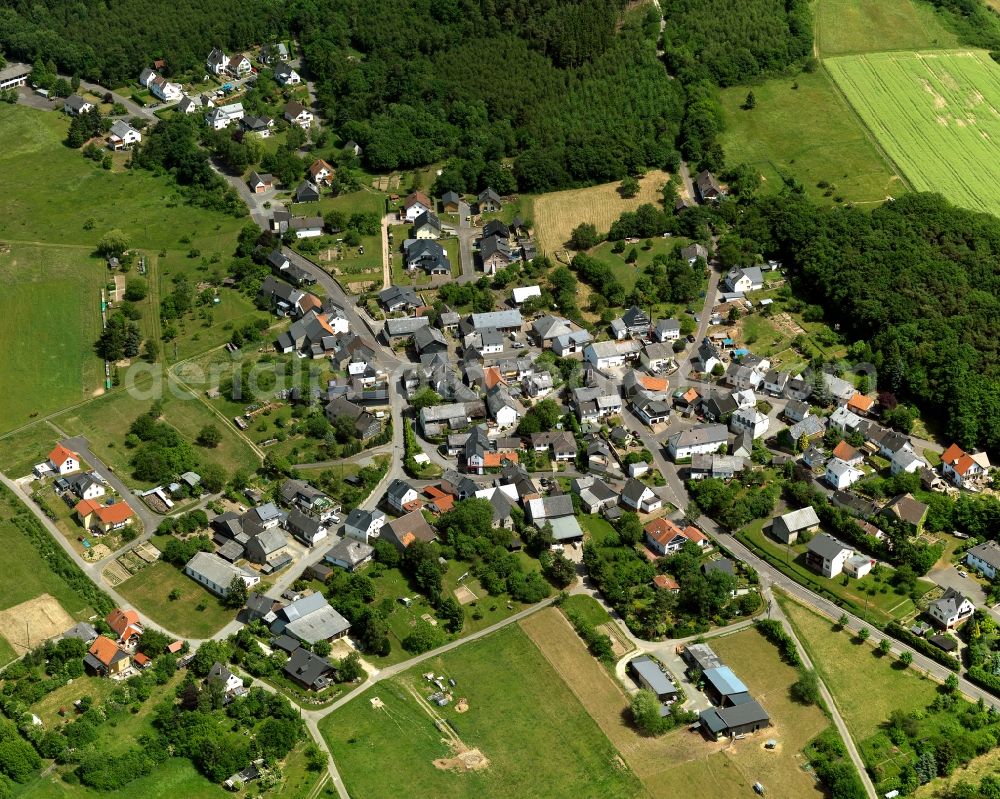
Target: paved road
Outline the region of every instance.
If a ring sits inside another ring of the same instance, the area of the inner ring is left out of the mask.
[[[279,203],[273,203],[275,193],[273,189],[263,194],[256,194],[251,191],[246,182],[240,175],[234,175],[227,172],[222,165],[218,163],[217,159],[211,158],[209,162],[212,169],[230,184],[247,207],[251,218],[263,230],[268,229],[270,217],[276,209],[284,207]],[[263,206],[267,202],[272,202],[270,210]]]
[[[473,246],[475,241],[481,234],[482,230],[472,226],[470,219],[471,215],[471,209],[468,203],[460,200],[458,208],[460,220],[457,234],[459,242],[460,252],[461,275],[456,282],[461,283],[475,282],[481,276],[476,272]]]

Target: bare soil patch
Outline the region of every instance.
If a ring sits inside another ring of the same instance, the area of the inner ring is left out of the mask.
[[[73,618],[66,612],[55,598],[48,594],[44,594],[0,612],[0,633],[11,645],[19,656],[67,630],[74,624]]]

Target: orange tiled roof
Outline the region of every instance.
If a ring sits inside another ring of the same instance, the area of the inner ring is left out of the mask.
[[[134,661],[137,665],[142,666],[148,665],[150,661],[148,657],[144,654],[140,652],[135,654],[133,658]]]
[[[858,450],[842,439],[833,450],[833,456],[843,461],[848,462],[857,457],[859,454]]]
[[[88,652],[99,660],[104,666],[109,667],[112,661],[119,651],[118,646],[110,639],[102,635],[95,639]]]
[[[645,532],[655,541],[661,545],[665,546],[678,535],[682,535],[683,532],[676,523],[666,518],[660,517],[649,522],[644,528]]]
[[[79,455],[73,451],[59,444],[49,453],[48,460],[58,467],[61,467],[66,460],[73,457],[77,462],[81,461]]]
[[[662,378],[658,378],[646,375],[642,375],[640,378],[640,383],[647,389],[651,391],[666,391],[669,385],[667,380]]]
[[[109,626],[120,636],[125,629],[130,626],[139,625],[139,618],[137,613],[133,610],[124,610],[117,608],[107,616],[106,620]]]
[[[661,590],[678,591],[680,587],[676,580],[672,577],[662,574],[656,574],[653,579],[654,585]]]
[[[958,475],[963,476],[968,472],[970,468],[976,465],[976,463],[970,455],[964,453],[953,465],[952,468]]]
[[[298,302],[299,307],[303,315],[311,310],[319,310],[322,306],[322,302],[314,295],[310,293],[306,293]],[[322,325],[325,321],[322,316],[320,316],[321,323]]]
[[[484,383],[486,388],[489,389],[500,383],[505,383],[498,367],[489,367],[484,370]]]
[[[448,494],[436,486],[431,485],[424,488],[424,493],[429,497],[433,499],[437,499],[449,496]]]
[[[856,391],[848,401],[847,405],[849,409],[856,409],[866,413],[871,410],[875,403],[875,402],[872,398],[857,392]]]
[[[445,513],[451,510],[454,506],[455,499],[453,496],[445,494],[443,496],[433,499],[432,503],[439,513]]]
[[[680,532],[690,541],[696,544],[708,540],[706,536],[699,530],[695,527],[690,525]]]
[[[691,387],[681,396],[686,402],[690,403],[695,401],[700,396],[697,390],[693,387]]]
[[[124,522],[134,516],[134,512],[128,504],[124,502],[118,502],[112,505],[99,506],[95,512],[99,520],[104,524],[118,524]]]
[[[508,460],[514,463],[519,463],[518,454],[515,452],[488,452],[484,454],[484,466],[487,468],[501,467],[504,460]]]
[[[82,517],[85,517],[94,513],[101,507],[99,503],[94,500],[86,499],[81,501],[75,506],[74,510]]]
[[[942,462],[951,465],[957,462],[962,456],[966,455],[963,449],[956,444],[951,444],[944,452],[941,457]]]

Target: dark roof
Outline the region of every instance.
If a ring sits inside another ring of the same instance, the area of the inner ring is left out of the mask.
[[[327,682],[326,677],[333,669],[330,663],[323,658],[301,647],[292,652],[284,668],[285,673],[298,682],[311,687],[323,687]]]
[[[956,650],[959,644],[950,636],[940,634],[938,635],[930,636],[927,640],[934,645],[946,652],[952,652]]]

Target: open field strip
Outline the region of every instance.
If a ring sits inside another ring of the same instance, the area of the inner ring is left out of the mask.
[[[917,190],[937,191],[959,206],[991,213],[1000,213],[1000,87],[1000,67],[983,51],[970,50],[923,53],[889,53],[831,58],[824,62],[835,81],[888,155]]]

